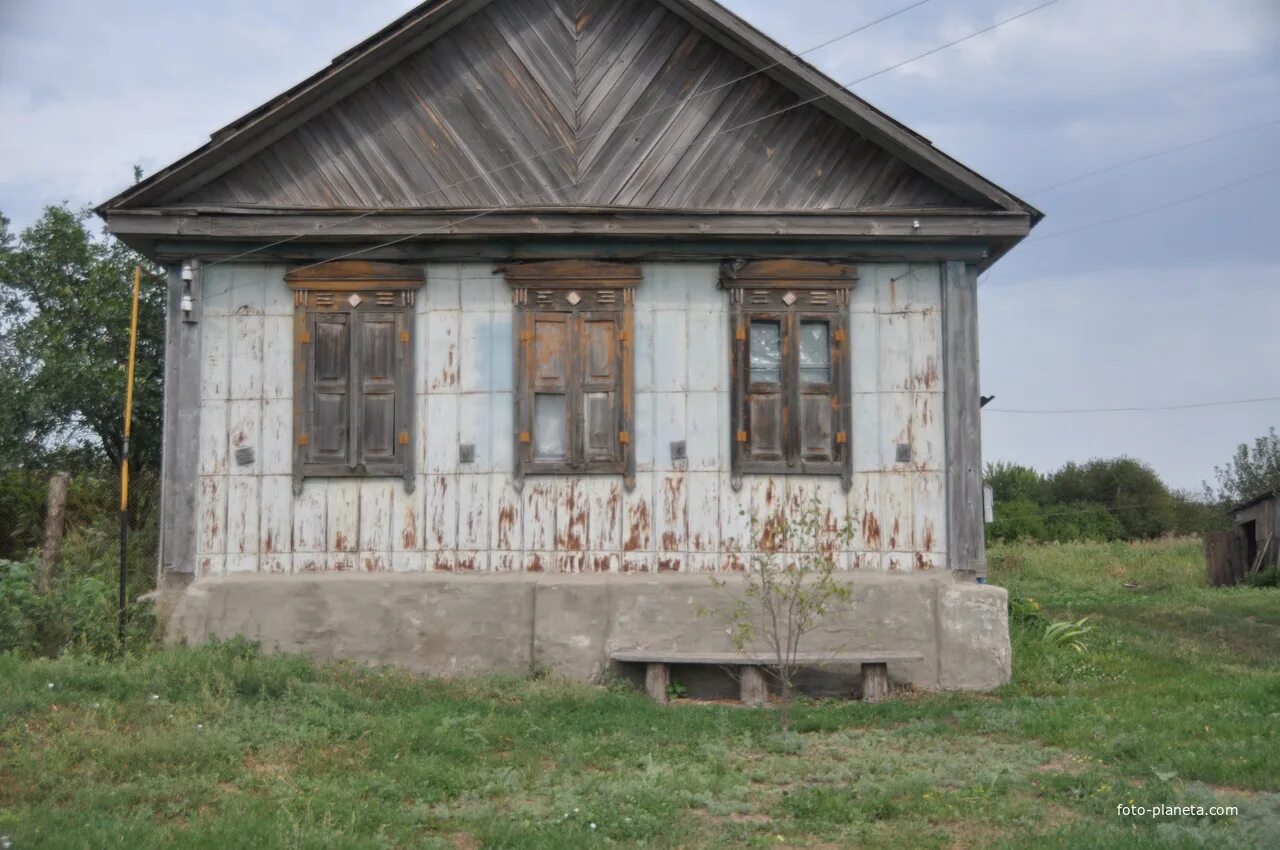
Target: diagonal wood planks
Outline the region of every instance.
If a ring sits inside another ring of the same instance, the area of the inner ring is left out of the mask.
[[[656,0],[495,0],[434,42],[238,166],[182,199],[188,205],[255,205],[333,209],[569,206],[788,212],[833,210],[974,209],[970,204],[813,105],[774,115],[803,99],[768,75],[759,73]]]

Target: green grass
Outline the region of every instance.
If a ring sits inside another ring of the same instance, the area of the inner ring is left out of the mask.
[[[834,700],[801,704],[794,716],[799,741],[778,739],[770,712],[719,705],[657,706],[621,687],[599,688],[550,680],[424,681],[393,671],[258,655],[242,644],[149,653],[118,664],[82,658],[27,662],[0,655],[0,831],[23,848],[156,847],[704,847],[857,846],[1280,847],[1280,590],[1202,588],[1202,559],[1194,541],[1138,545],[1008,546],[992,551],[992,580],[1038,602],[1050,621],[1090,616],[1087,653],[1047,648],[1034,621],[1015,629],[1015,682],[995,695],[907,694],[880,706]],[[1116,805],[1238,805],[1237,817],[1117,817]]]

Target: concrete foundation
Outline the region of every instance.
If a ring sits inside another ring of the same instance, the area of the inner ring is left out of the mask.
[[[742,578],[730,577],[718,588],[705,576],[684,575],[637,577],[422,573],[418,574],[319,574],[312,576],[229,576],[198,579],[175,602],[168,618],[168,641],[200,644],[211,638],[242,636],[273,650],[304,653],[322,661],[342,659],[391,664],[430,676],[464,676],[491,673],[527,674],[537,669],[584,681],[598,677],[608,668],[610,651],[641,648],[723,651],[734,650],[724,614],[742,590]],[[806,639],[805,651],[895,650],[921,653],[923,661],[890,665],[891,679],[923,688],[988,690],[1008,682],[1012,670],[1005,589],[956,581],[950,576],[862,574],[842,579],[852,582],[853,596]]]

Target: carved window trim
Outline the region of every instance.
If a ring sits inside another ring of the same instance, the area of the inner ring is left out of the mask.
[[[306,267],[287,273],[284,280],[294,296],[294,491],[300,492],[305,478],[402,477],[406,492],[413,493],[415,465],[414,308],[417,291],[424,283],[420,267],[364,262],[336,262]],[[321,458],[317,434],[323,431],[317,398],[327,394],[331,400],[340,388],[345,397],[333,407],[346,417],[338,444],[346,456]],[[327,381],[318,376],[319,335],[342,327],[346,376]],[[389,397],[391,401],[389,445],[375,445],[367,435],[368,403]],[[384,333],[390,347],[389,375],[375,376],[364,349],[376,331]]]
[[[500,268],[513,292],[515,377],[514,478],[518,488],[527,475],[622,475],[627,491],[635,486],[634,413],[634,289],[641,281],[640,267],[629,264],[571,260],[512,264]],[[546,379],[537,374],[536,344],[539,325],[563,324],[563,376],[549,395],[565,397],[566,459],[537,459],[535,451],[535,404]],[[586,397],[613,394],[613,408],[609,416],[617,435],[608,449],[596,448],[597,457],[590,457]],[[591,325],[612,331],[613,378],[593,382],[588,368]]]
[[[845,491],[852,487],[852,395],[850,293],[858,278],[856,267],[848,264],[789,260],[727,262],[722,269],[721,286],[730,292],[731,431],[729,435],[733,487],[741,488],[743,474],[791,474],[840,475]],[[815,392],[805,393],[805,385],[829,397],[832,410],[830,456],[822,459],[805,456],[801,414],[804,394],[815,398]],[[826,323],[830,350],[830,384],[802,385],[800,377],[799,332],[804,323]],[[779,324],[781,352],[778,383],[751,384],[749,339],[753,322]],[[777,451],[752,450],[751,419],[753,387],[757,396],[776,386],[780,440]]]

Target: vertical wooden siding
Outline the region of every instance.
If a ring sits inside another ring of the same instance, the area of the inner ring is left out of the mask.
[[[636,296],[635,337],[637,486],[627,494],[619,476],[530,477],[519,492],[512,486],[512,313],[509,288],[489,263],[431,265],[415,307],[417,488],[407,495],[400,479],[310,479],[296,498],[291,490],[292,300],[277,266],[217,266],[205,278],[197,539],[198,573],[419,570],[608,572],[732,570],[752,549],[751,515],[768,529],[815,498],[836,522],[848,516],[857,530],[854,545],[840,555],[845,568],[905,571],[946,566],[940,275],[938,266],[867,265],[852,298],[854,486],[846,495],[838,477],[747,476],[741,492],[729,486],[727,294],[717,289],[717,263],[659,263],[646,265]],[[671,442],[686,442],[687,460],[671,460]],[[253,447],[253,464],[238,466],[235,451]],[[475,463],[460,463],[462,444],[475,446]],[[910,462],[896,461],[898,444],[912,447]]]

